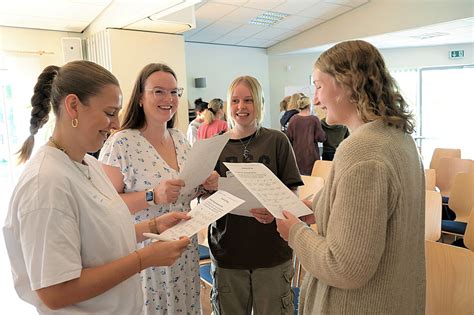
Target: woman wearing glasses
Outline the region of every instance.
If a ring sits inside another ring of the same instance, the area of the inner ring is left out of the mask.
[[[172,210],[187,212],[190,208],[190,202],[197,194],[197,187],[192,194],[183,195],[179,193],[185,182],[177,179],[180,169],[186,161],[190,146],[183,134],[174,128],[175,116],[183,89],[177,87],[177,78],[173,70],[168,65],[152,63],[144,67],[137,78],[130,100],[125,112],[120,130],[109,138],[101,151],[99,159],[104,164],[104,169],[131,212],[135,221],[140,222],[165,214]],[[192,237],[192,245],[171,267],[146,269],[142,275],[142,282],[145,294],[145,314],[200,314],[199,277],[199,263],[197,237]],[[217,174],[211,176],[204,184],[204,188],[214,191],[217,187]],[[150,230],[155,230],[152,225]]]

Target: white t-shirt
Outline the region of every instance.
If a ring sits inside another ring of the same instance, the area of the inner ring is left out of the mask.
[[[99,266],[127,255],[136,249],[136,239],[134,227],[127,207],[120,197],[103,171],[99,162],[93,157],[86,155],[84,159],[88,166],[74,162],[64,153],[55,148],[45,146],[28,162],[12,195],[8,213],[3,231],[11,264],[15,287],[20,297],[37,308],[40,314],[142,314],[143,298],[138,274],[126,280],[103,294],[57,311],[50,311],[38,297],[35,290],[78,278],[84,268]],[[96,187],[85,177],[90,174],[92,181]]]
[[[202,123],[203,122],[198,122],[195,118],[189,125],[187,131],[187,139],[190,145],[192,146],[197,140],[197,132],[199,127]]]

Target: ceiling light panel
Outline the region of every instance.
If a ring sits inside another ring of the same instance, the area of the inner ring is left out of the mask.
[[[279,22],[288,16],[289,14],[278,12],[271,11],[267,11],[249,21],[248,23],[251,24],[261,25],[268,26],[275,24]]]

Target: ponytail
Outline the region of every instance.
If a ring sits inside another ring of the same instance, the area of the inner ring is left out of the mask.
[[[19,151],[17,152],[18,158],[18,164],[24,163],[30,158],[35,142],[34,136],[37,134],[39,129],[43,127],[46,122],[48,121],[51,108],[51,95],[53,82],[57,75],[60,68],[56,66],[47,66],[40,75],[34,88],[34,93],[31,99],[32,111],[31,109],[30,130],[30,134],[23,144]]]
[[[205,110],[203,114],[203,118],[206,124],[210,124],[216,119],[216,115],[218,111],[223,109],[223,102],[221,99],[215,98],[217,99],[212,99],[208,104],[207,109]]]

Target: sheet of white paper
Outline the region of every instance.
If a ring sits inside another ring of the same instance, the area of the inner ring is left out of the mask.
[[[239,206],[230,212],[232,214],[253,217],[249,210],[253,208],[262,208],[264,207],[260,201],[251,193],[245,187],[235,176],[229,177],[219,177],[219,190],[224,190],[241,199],[245,200],[245,203]]]
[[[230,132],[206,139],[196,141],[193,146],[187,157],[187,161],[179,175],[179,179],[184,180],[186,186],[181,189],[181,194],[188,194],[196,187],[203,183],[207,179],[214,169],[219,156],[225,145],[230,138]]]
[[[264,206],[275,218],[283,218],[282,210],[286,210],[298,217],[314,213],[300,200],[300,199],[277,178],[264,164],[258,163],[230,163],[224,162],[225,165],[235,176]]]
[[[176,240],[182,236],[186,236],[190,237],[210,224],[214,222],[235,208],[244,203],[244,200],[240,199],[225,191],[218,191],[192,209],[188,214],[192,218],[186,221],[183,221],[172,227],[160,234],[147,233],[143,233],[144,236],[154,239],[161,240]]]

